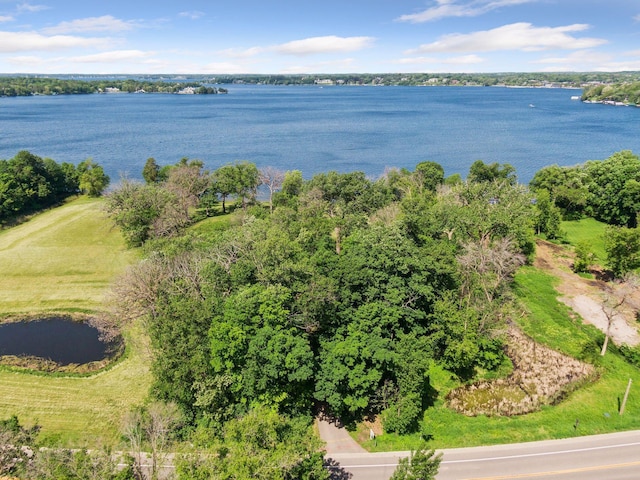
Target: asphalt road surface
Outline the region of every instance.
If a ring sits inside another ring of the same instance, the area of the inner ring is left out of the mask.
[[[498,446],[442,450],[443,456],[437,480],[501,480],[524,479],[567,480],[640,480],[640,430],[603,435]],[[407,456],[409,452],[391,452],[387,453],[331,453],[327,455],[336,480],[388,480],[394,472],[400,457]]]

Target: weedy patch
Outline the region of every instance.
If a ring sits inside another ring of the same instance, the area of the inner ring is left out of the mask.
[[[492,381],[482,381],[453,390],[447,397],[448,406],[458,412],[468,416],[486,415],[491,416],[509,416],[525,414],[538,410],[541,406],[555,404],[562,400],[569,393],[589,381],[595,380],[597,373],[594,366],[569,357],[535,342],[513,325],[509,328],[506,352],[515,368],[509,377]]]

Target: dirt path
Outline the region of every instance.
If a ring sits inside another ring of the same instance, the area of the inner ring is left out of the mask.
[[[607,329],[608,321],[602,306],[603,302],[608,298],[615,303],[625,296],[625,302],[617,310],[613,318],[609,332],[614,343],[621,344],[636,345],[640,344],[640,336],[637,329],[636,314],[640,308],[640,287],[633,288],[626,284],[615,284],[600,280],[583,278],[572,272],[571,267],[573,260],[572,253],[564,247],[538,240],[536,254],[535,266],[551,274],[559,279],[556,289],[560,295],[559,300],[571,308],[587,322],[594,325],[604,333]]]

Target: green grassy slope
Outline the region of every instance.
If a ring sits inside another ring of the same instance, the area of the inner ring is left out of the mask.
[[[135,254],[126,250],[119,231],[115,229],[102,211],[100,201],[84,198],[80,198],[63,206],[46,212],[19,226],[0,232],[0,316],[12,313],[27,313],[51,310],[92,310],[99,307],[106,289],[115,276],[135,258]]]
[[[126,251],[119,232],[113,228],[100,209],[100,201],[81,198],[61,207],[44,213],[17,227],[0,232],[0,317],[20,313],[35,313],[47,311],[96,311],[110,283],[135,257],[135,253]],[[133,405],[141,403],[147,395],[151,379],[144,334],[140,326],[133,325],[125,332],[128,342],[128,355],[109,370],[84,378],[20,373],[6,369],[0,369],[0,418],[6,418],[15,413],[27,425],[37,423],[41,425],[43,438],[51,443],[57,441],[66,446],[94,446],[117,443],[122,415]]]
[[[563,221],[560,228],[565,232],[566,239],[570,244],[575,245],[580,242],[585,242],[589,245],[591,250],[596,255],[598,264],[603,264],[606,258],[606,253],[604,248],[605,224],[594,219],[589,217],[574,221]]]

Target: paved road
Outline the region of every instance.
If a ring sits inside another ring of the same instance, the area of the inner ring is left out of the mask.
[[[438,480],[501,480],[524,479],[569,480],[640,480],[640,431],[620,433],[570,439],[498,446],[444,450]],[[338,473],[335,477],[339,479],[364,480],[388,480],[395,469],[399,458],[406,456],[409,452],[391,452],[368,454],[346,453],[335,453],[328,455]]]
[[[367,454],[366,450],[349,435],[346,429],[329,420],[323,418],[317,420],[317,425],[320,438],[322,438],[325,443],[325,450],[328,455],[336,453],[346,454],[349,453],[354,453]]]

